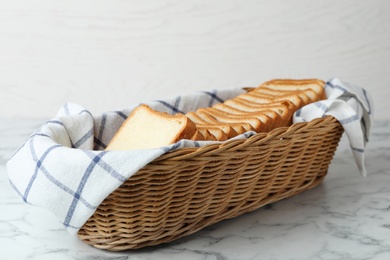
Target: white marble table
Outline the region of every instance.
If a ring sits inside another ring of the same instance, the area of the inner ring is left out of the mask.
[[[52,214],[43,209],[24,204],[9,185],[5,165],[6,161],[12,154],[44,120],[0,119],[0,259],[172,259],[296,259],[390,259],[390,121],[376,122],[371,140],[367,148],[366,163],[369,174],[367,178],[360,176],[354,163],[345,137],[343,138],[324,183],[314,189],[289,199],[284,200],[253,212],[212,226],[192,235],[169,244],[135,251],[117,252],[109,252],[96,249],[85,244],[67,233]]]

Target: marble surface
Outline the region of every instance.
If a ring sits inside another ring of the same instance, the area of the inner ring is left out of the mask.
[[[360,176],[352,158],[347,140],[343,137],[324,183],[313,189],[289,199],[284,200],[239,217],[216,224],[192,235],[168,244],[134,251],[118,252],[109,252],[96,249],[85,244],[67,233],[50,212],[24,203],[11,188],[8,182],[5,164],[7,160],[13,153],[44,120],[0,119],[0,259],[171,259],[205,259],[209,260],[242,259],[390,259],[390,121],[376,121],[371,139],[366,152],[366,164],[369,176],[365,178]]]

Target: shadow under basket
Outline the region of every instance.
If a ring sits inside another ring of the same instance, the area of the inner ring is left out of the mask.
[[[97,248],[115,251],[140,248],[169,242],[198,231],[207,226],[257,209],[265,205],[295,195],[318,185],[324,178],[343,132],[343,128],[334,117],[328,116],[308,123],[298,123],[288,127],[279,128],[267,133],[259,133],[247,139],[232,140],[219,144],[212,144],[204,147],[180,149],[163,155],[147,165],[132,176],[106,198],[79,231],[78,236],[82,241]]]

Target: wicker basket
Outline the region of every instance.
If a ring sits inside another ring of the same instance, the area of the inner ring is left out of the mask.
[[[169,242],[196,232],[205,227],[225,219],[231,218],[256,209],[264,205],[287,198],[316,186],[323,180],[343,132],[343,128],[334,117],[329,116],[321,119],[316,119],[308,123],[298,123],[291,126],[276,129],[269,133],[261,133],[244,140],[230,140],[222,144],[214,144],[199,148],[190,148],[182,149],[163,155],[146,166],[130,178],[104,200],[93,215],[78,232],[79,239],[97,248],[115,251],[139,248]]]

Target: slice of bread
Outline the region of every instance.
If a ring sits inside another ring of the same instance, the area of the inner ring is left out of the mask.
[[[191,139],[196,132],[196,125],[186,116],[182,114],[170,115],[169,114],[156,111],[146,105],[142,104],[134,110],[122,125],[105,150],[126,150],[149,149],[166,146],[174,143],[182,139]]]
[[[215,140],[220,141],[224,141],[228,139],[228,137],[226,133],[219,128],[214,126],[215,125],[197,125],[197,129],[201,130],[202,129],[206,129],[211,135],[215,137]]]
[[[296,105],[297,108],[300,108],[307,104],[306,102],[305,104],[305,100],[309,98],[306,97],[304,101],[298,94],[289,95],[281,96],[274,96],[272,99],[264,96],[263,94],[255,92],[256,91],[252,91],[250,92],[249,92],[244,96],[247,100],[252,101],[256,103],[263,103],[261,104],[267,103],[271,103],[277,101],[281,101],[288,100],[292,102]],[[265,100],[270,100],[266,103]]]
[[[254,111],[258,111],[259,108],[270,108],[274,107],[278,108],[280,106],[284,106],[286,107],[293,112],[297,111],[297,107],[292,101],[288,100],[284,100],[274,101],[270,103],[258,103],[251,101],[244,100],[237,98],[233,99],[231,104],[234,105],[235,109],[239,109],[240,110],[253,112]]]
[[[217,129],[223,132],[227,139],[229,139],[238,135],[237,131],[229,124],[217,123],[213,124],[201,124],[197,125],[197,128],[206,128],[210,130],[211,131],[216,128]]]
[[[186,113],[186,115],[190,120],[196,124],[207,124],[208,122],[202,119],[197,113],[193,112],[190,112]]]
[[[220,122],[209,114],[208,111],[209,107],[208,109],[201,108],[194,112],[198,115],[196,116],[198,116],[203,120],[204,124],[214,125],[215,124],[219,124]]]
[[[298,96],[303,102],[303,104],[307,104],[311,102],[312,102],[310,97],[309,98],[308,94],[312,94],[311,96],[317,96],[316,92],[310,89],[302,91],[303,90],[277,90],[271,89],[264,87],[260,87],[253,90],[252,94],[256,94],[254,95],[260,94],[260,98],[267,94],[267,97],[272,96],[273,96],[273,99],[278,99],[279,101],[281,97],[287,100],[292,96]]]
[[[227,111],[222,111],[213,107],[206,109],[202,109],[201,111],[207,112],[212,116],[216,115],[221,116],[229,117],[231,118],[239,116],[255,117],[259,119],[264,123],[268,123],[267,124],[271,130],[272,129],[281,126],[281,122],[282,120],[279,114],[267,107],[259,108],[255,111],[242,111],[238,110],[233,112],[232,111],[226,112]],[[263,117],[265,115],[268,117]],[[266,121],[262,120],[264,118]]]
[[[268,81],[262,84],[259,88],[264,87],[277,90],[304,90],[311,89],[316,92],[320,100],[326,99],[325,89],[324,91],[325,82],[321,80],[315,79],[303,79],[299,80],[283,79],[273,79],[275,80]]]
[[[248,131],[267,132],[279,127],[291,125],[293,113],[303,106],[326,98],[324,88],[325,82],[316,79],[300,80],[278,79],[266,82],[255,88],[248,88],[246,93],[241,94],[234,98],[207,108],[202,108],[184,115],[180,114],[172,115],[155,111],[146,105],[139,106],[123,124],[106,149],[111,150],[146,149],[169,145],[181,139],[223,141]]]
[[[204,137],[204,140],[209,141],[217,141],[216,137],[209,132],[207,128],[204,128],[200,127],[199,129],[198,127],[199,132],[201,132]]]
[[[252,126],[249,123],[245,122],[242,122],[238,123],[229,123],[229,127],[230,125],[237,133],[237,135],[242,134],[246,132],[254,130]]]
[[[244,94],[241,94],[235,98],[246,100],[254,102],[261,104],[263,104],[270,103],[274,101],[273,98],[261,97],[260,96],[251,94],[252,91],[248,92]],[[225,104],[230,105],[230,101],[232,100],[229,100],[225,101]]]
[[[264,114],[260,113],[251,115],[250,116],[242,115],[226,115],[218,113],[216,113],[212,111],[207,111],[207,115],[204,110],[202,111],[197,111],[198,114],[205,114],[208,116],[212,117],[216,120],[221,123],[249,123],[252,127],[253,130],[257,132],[266,132],[269,130],[270,126],[270,118]]]
[[[271,103],[265,104],[258,104],[254,102],[248,102],[250,101],[243,102],[238,99],[233,99],[231,103],[235,106],[234,110],[227,110],[232,113],[243,114],[262,111],[267,110],[271,110],[277,113],[280,117],[281,121],[280,126],[288,126],[291,122],[293,113],[298,109],[292,102],[287,100],[277,101]],[[219,108],[223,109],[226,107],[221,107]]]
[[[195,133],[191,138],[190,140],[195,141],[201,141],[205,140],[205,138],[201,131],[200,132],[198,128]]]
[[[214,104],[213,108],[221,111],[232,113],[237,113],[244,112],[232,106],[228,105],[225,103],[219,103],[215,105]],[[231,101],[234,101],[238,99],[236,99],[231,99]]]

